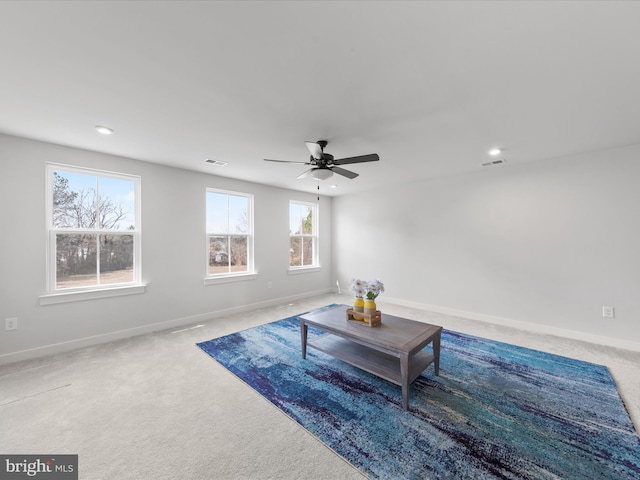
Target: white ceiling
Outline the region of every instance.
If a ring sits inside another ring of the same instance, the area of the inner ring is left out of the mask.
[[[361,175],[352,181],[336,175],[321,184],[322,194],[337,195],[378,188],[389,182],[401,182],[480,170],[490,147],[503,146],[508,165],[625,145],[640,143],[640,2],[390,2],[19,2],[0,1],[0,132],[293,189],[315,192],[318,183],[312,179],[295,180],[307,167],[264,162],[265,158],[307,162],[309,155],[303,141],[329,140],[326,150],[337,158],[378,152],[381,162],[348,166]],[[112,137],[96,134],[94,125],[106,125],[116,130]],[[203,162],[207,157],[229,162],[227,167],[215,167]]]

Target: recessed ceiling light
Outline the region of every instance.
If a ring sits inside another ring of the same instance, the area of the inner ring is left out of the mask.
[[[499,154],[503,151],[499,148],[494,148],[488,151],[489,155],[494,156],[500,155]]]
[[[338,185],[334,184],[329,187],[333,189],[338,188]]]
[[[114,130],[108,127],[102,126],[95,126],[96,131],[104,135],[110,135],[114,133]]]

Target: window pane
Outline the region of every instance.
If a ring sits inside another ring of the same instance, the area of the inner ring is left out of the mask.
[[[238,233],[248,233],[248,199],[245,197],[230,195],[229,198],[229,233],[233,232]]]
[[[132,235],[100,235],[100,284],[130,283],[134,281],[133,266],[134,244],[134,239]]]
[[[301,237],[290,237],[290,266],[302,266],[302,246]]]
[[[139,273],[133,270],[139,266],[139,258],[134,258],[139,251],[140,232],[137,217],[138,211],[137,207],[140,177],[123,174],[109,174],[89,169],[49,164],[47,168],[52,194],[47,199],[47,209],[52,212],[49,225],[53,241],[49,244],[52,251],[48,252],[49,263],[47,269],[49,276],[48,291],[119,284],[132,284],[139,278]]]
[[[290,234],[313,234],[312,206],[295,203],[290,203]]]
[[[231,258],[230,260],[232,272],[246,272],[248,269],[247,265],[248,253],[248,246],[247,237],[231,237]]]
[[[76,288],[97,285],[97,264],[96,235],[74,234],[56,234],[56,288]]]
[[[206,224],[207,232],[212,233],[225,233],[229,232],[228,199],[229,195],[211,192],[207,192],[206,197],[206,216],[207,214]]]
[[[135,228],[135,182],[131,180],[104,177],[100,177],[99,182],[99,206],[100,224],[99,228],[106,229],[131,230]]]
[[[308,204],[291,201],[289,214],[290,216],[289,226],[290,232],[290,267],[307,267],[316,265],[318,262],[316,256],[316,239],[317,233],[314,229],[314,223],[316,220],[314,216],[317,211],[317,204]]]
[[[252,196],[239,193],[237,194],[207,190],[206,195],[206,227],[209,245],[207,271],[208,275],[225,274],[240,272],[248,272],[251,268],[250,262],[252,253],[248,250],[254,245],[250,238],[253,229],[251,216]]]
[[[301,234],[313,234],[313,225],[312,210],[311,206],[301,205]]]
[[[55,171],[53,181],[53,214],[52,225],[57,228],[96,228],[96,187],[97,177],[95,176],[62,171]]]
[[[300,204],[290,203],[290,209],[289,222],[290,220],[289,233],[292,234],[300,234]]]
[[[229,258],[228,237],[217,236],[215,237],[209,237],[209,265],[208,274],[225,273],[229,272]]]
[[[313,237],[302,237],[302,266],[309,266],[313,265]]]

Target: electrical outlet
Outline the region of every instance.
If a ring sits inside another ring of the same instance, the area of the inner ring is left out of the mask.
[[[610,306],[603,306],[602,309],[602,316],[605,318],[614,318],[614,307]]]
[[[17,330],[18,325],[17,324],[18,319],[15,317],[11,318],[6,318],[5,321],[5,331],[8,331]]]
[[[271,289],[272,287],[272,282],[270,281],[268,281],[267,285],[268,289]]]

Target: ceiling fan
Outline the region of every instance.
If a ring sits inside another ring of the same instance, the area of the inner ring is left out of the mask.
[[[339,167],[341,165],[376,161],[380,160],[378,154],[371,154],[340,159],[334,159],[333,155],[323,152],[328,143],[326,140],[319,140],[316,142],[305,141],[305,143],[311,154],[309,162],[303,162],[279,160],[263,159],[266,161],[307,165],[313,167],[304,172],[297,177],[298,179],[310,177],[320,180],[324,180],[330,178],[335,173],[346,177],[350,179],[356,178],[359,174]]]

